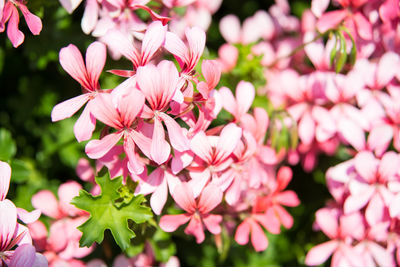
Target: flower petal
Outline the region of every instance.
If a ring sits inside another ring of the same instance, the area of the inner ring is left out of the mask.
[[[59,55],[59,60],[61,65],[65,71],[77,81],[85,88],[92,91],[95,90],[91,86],[84,62],[81,54],[78,48],[75,45],[71,44],[61,49]]]
[[[223,195],[222,191],[217,186],[213,184],[208,184],[210,185],[206,186],[202,192],[198,201],[198,205],[197,205],[199,210],[202,214],[206,214],[208,213],[221,203]]]
[[[2,201],[6,198],[9,188],[10,181],[11,175],[11,168],[8,163],[0,161],[0,201]]]
[[[158,117],[154,117],[154,126],[152,139],[151,146],[151,157],[156,163],[160,165],[167,161],[168,158],[170,154],[170,145],[165,140],[165,134],[164,129],[159,118]]]
[[[30,30],[34,35],[39,35],[42,29],[42,23],[39,17],[31,13],[25,5],[20,3],[18,6],[21,11]]]
[[[97,159],[102,157],[109,151],[114,147],[121,138],[123,134],[123,132],[115,132],[117,133],[112,133],[105,136],[102,139],[98,140],[92,140],[88,142],[85,148],[85,151],[88,156],[89,157],[93,159]]]
[[[150,60],[153,55],[154,55],[164,42],[167,29],[165,25],[164,27],[160,21],[155,21],[150,24],[147,29],[142,42],[141,61],[141,65],[146,65]]]
[[[33,207],[39,210],[44,214],[55,219],[62,217],[62,215],[61,210],[60,210],[58,205],[58,201],[52,192],[48,190],[41,190],[33,196],[31,200],[32,204]]]
[[[99,77],[104,67],[106,60],[106,53],[107,55],[106,47],[103,43],[99,42],[94,42],[87,48],[86,55],[86,67],[89,80],[90,84],[91,84],[91,88],[95,89],[99,89],[98,83]]]
[[[162,216],[160,220],[159,225],[162,230],[166,232],[174,232],[179,226],[184,224],[188,222],[190,220],[191,216],[187,214],[181,214],[177,215],[166,215]]]
[[[185,151],[189,149],[189,141],[187,137],[184,133],[184,131],[176,121],[166,114],[164,113],[160,113],[159,115],[160,117],[164,122],[167,128],[168,133],[170,142],[171,142],[172,147],[181,152]]]
[[[65,119],[70,117],[78,111],[89,99],[89,94],[83,94],[62,102],[58,104],[52,109],[51,116],[53,122]]]
[[[321,264],[325,262],[332,254],[338,247],[338,241],[334,240],[332,240],[318,245],[314,247],[307,253],[305,261],[305,264],[311,266],[316,266]]]
[[[220,223],[221,223],[223,218],[222,217],[221,215],[217,215],[209,214],[201,217],[206,227],[212,234],[216,235],[221,233],[221,228]]]
[[[195,200],[192,190],[188,183],[182,183],[177,185],[176,185],[173,191],[171,194],[176,203],[183,209],[189,213],[193,213],[195,210],[197,206]]]

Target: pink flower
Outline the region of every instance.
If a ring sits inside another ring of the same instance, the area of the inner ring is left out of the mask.
[[[86,214],[87,213],[83,211],[70,204],[72,198],[79,195],[79,191],[83,187],[78,183],[74,181],[70,181],[65,183],[61,184],[58,190],[59,202],[56,198],[52,192],[48,190],[42,190],[35,194],[32,198],[32,205],[36,208],[40,210],[45,215],[55,219],[60,219],[69,216],[74,216]]]
[[[138,117],[144,105],[145,99],[142,93],[138,90],[133,88],[129,88],[128,92],[123,94],[119,95],[113,93],[100,95],[92,101],[92,114],[99,120],[105,124],[117,130],[117,131],[109,134],[98,140],[91,140],[86,146],[85,150],[89,157],[97,159],[102,157],[114,147],[122,137],[124,140],[124,150],[129,160],[128,168],[134,173],[139,174],[144,171],[144,164],[137,157],[135,151],[135,144],[148,156],[150,156],[150,139],[139,132],[140,127],[136,125],[141,123]]]
[[[331,265],[334,267],[343,266],[363,266],[361,257],[354,249],[351,244],[353,234],[356,233],[359,228],[359,221],[356,214],[354,215],[340,215],[338,210],[334,209],[323,208],[317,211],[316,216],[316,222],[321,229],[331,240],[318,245],[312,248],[306,255],[305,264],[311,266],[316,266],[324,263],[333,253]]]
[[[183,102],[183,96],[180,90],[182,83],[176,68],[172,62],[168,61],[162,61],[156,66],[149,64],[138,68],[136,78],[138,87],[142,92],[150,106],[150,110],[146,105],[142,117],[151,118],[154,120],[154,125],[150,153],[151,158],[158,164],[164,163],[168,158],[170,154],[170,146],[165,140],[165,136],[164,129],[161,122],[163,121],[166,125],[170,142],[173,148],[181,152],[188,150],[189,147],[187,138],[184,134],[183,130],[176,121],[165,113],[169,107],[171,100],[175,100],[178,102]]]
[[[220,88],[219,92],[223,100],[222,103],[223,107],[234,116],[236,122],[240,122],[243,115],[247,113],[251,106],[254,100],[255,96],[255,87],[249,82],[241,81],[237,84],[236,91],[236,98],[233,97],[231,90],[226,87]]]
[[[105,45],[99,42],[93,42],[88,48],[86,54],[86,65],[85,65],[81,54],[77,47],[71,44],[67,47],[61,49],[60,54],[60,63],[66,72],[72,76],[77,81],[81,84],[84,94],[78,96],[58,104],[53,109],[51,115],[53,121],[58,121],[70,117],[74,114],[87,102],[89,103],[85,108],[74,126],[74,132],[78,142],[90,139],[91,135],[95,128],[95,119],[91,113],[90,103],[101,91],[98,81],[106,60],[106,49]]]
[[[186,183],[182,183],[181,185],[177,185],[172,194],[175,202],[188,213],[177,215],[164,215],[161,219],[159,224],[162,229],[167,232],[173,232],[181,225],[189,221],[190,221],[185,230],[185,234],[190,234],[196,236],[196,242],[199,243],[203,242],[205,237],[203,223],[208,230],[213,234],[219,234],[221,231],[220,223],[222,220],[222,216],[210,214],[208,213],[215,208],[222,200],[223,195],[219,188],[211,184],[204,188],[198,200],[196,201],[190,186]]]
[[[234,124],[230,123],[223,128],[219,136],[208,136],[202,131],[196,134],[192,139],[190,143],[191,149],[196,156],[192,165],[188,168],[190,171],[190,175],[192,179],[190,182],[192,185],[196,198],[212,176],[214,180],[218,180],[217,173],[223,171],[229,167],[233,160],[230,156],[235,149],[242,135],[242,130]],[[228,177],[225,177],[231,181],[233,180]],[[229,182],[228,184],[225,186],[229,186]]]
[[[35,35],[39,35],[41,31],[42,27],[42,23],[39,17],[31,13],[25,5],[23,0],[15,0],[11,1],[7,1],[0,11],[0,32],[3,32],[5,29],[5,24],[8,20],[7,35],[14,47],[17,47],[24,42],[24,34],[18,29],[19,21],[19,15],[17,7],[20,9],[31,32]]]
[[[266,196],[259,199],[253,209],[265,211],[268,214],[272,214],[276,221],[281,224],[286,228],[291,228],[293,224],[293,219],[291,216],[282,206],[294,207],[298,206],[300,202],[295,192],[290,190],[283,191],[288,185],[292,178],[292,172],[289,167],[283,166],[278,171],[276,179],[276,183],[272,189],[271,188],[271,193]]]
[[[5,198],[8,192],[11,174],[11,168],[7,163],[0,161],[0,264],[4,263],[8,266],[33,266],[28,264],[36,260],[35,250],[31,245],[32,241],[28,229],[23,225],[17,222],[18,219],[26,223],[31,223],[37,220],[40,215],[40,211],[34,211],[30,213],[22,209],[16,207],[13,202]],[[23,244],[30,244],[29,249],[32,253],[33,248],[33,255],[29,254],[21,253],[22,248],[18,250]],[[20,263],[23,263],[27,265],[17,265]],[[12,250],[17,246],[18,246],[17,250]]]
[[[47,190],[38,191],[32,198],[32,205],[42,211],[42,213],[56,220],[51,224],[49,233],[48,235],[46,227],[41,222],[37,222],[30,227],[34,233],[33,237],[36,243],[40,244],[40,246],[44,251],[43,253],[49,261],[50,265],[55,267],[64,262],[72,262],[74,261],[81,262],[73,258],[81,258],[90,254],[94,247],[79,247],[79,240],[83,234],[76,228],[87,220],[87,212],[78,209],[70,203],[73,197],[78,196],[81,185],[74,181],[70,181],[60,185],[58,192],[59,202],[56,198],[53,193]]]
[[[186,46],[180,38],[175,34],[168,31],[166,35],[165,47],[168,51],[174,55],[178,62],[181,68],[181,73],[191,75],[201,56],[203,52],[205,45],[206,36],[204,31],[198,27],[191,28],[186,28],[185,31],[186,38],[188,42],[188,46]]]
[[[147,28],[146,32],[142,41],[141,49],[139,51],[136,47],[132,42],[126,35],[119,31],[113,30],[114,31],[109,31],[103,39],[111,49],[113,49],[117,51],[123,55],[132,62],[133,66],[133,71],[115,70],[110,71],[117,75],[128,77],[132,76],[135,74],[138,67],[146,65],[149,62],[165,41],[165,37],[167,29],[165,25],[164,27],[159,20],[150,24]]]

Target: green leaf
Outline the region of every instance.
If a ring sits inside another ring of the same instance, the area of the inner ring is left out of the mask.
[[[16,151],[16,146],[15,142],[12,138],[11,133],[7,130],[1,127],[0,132],[0,160],[4,161],[8,161],[9,160],[15,155]]]
[[[16,159],[11,162],[11,166],[12,172],[11,181],[17,183],[22,183],[27,181],[32,174],[33,170],[34,167],[26,161]]]
[[[138,224],[145,222],[150,219],[153,215],[149,207],[142,205],[145,200],[143,195],[134,196],[132,191],[132,197],[127,197],[126,192],[120,193],[122,186],[122,177],[114,178],[112,181],[108,172],[107,174],[101,177],[96,177],[96,182],[100,187],[102,192],[99,196],[94,196],[82,189],[79,195],[72,200],[72,204],[79,208],[89,212],[90,216],[88,220],[77,228],[83,233],[80,242],[80,246],[91,246],[94,242],[101,243],[104,237],[104,232],[107,228],[110,230],[116,242],[122,250],[126,250],[130,245],[130,240],[136,236],[129,226],[128,221],[132,221]],[[115,205],[115,201],[123,197],[123,202],[119,205]]]
[[[158,227],[156,231],[154,234],[150,240],[149,240],[153,250],[154,254],[155,257],[157,261],[165,262],[169,261],[167,260],[176,253],[176,248],[174,242],[172,242],[171,237],[168,233],[166,233],[160,229]]]
[[[354,65],[357,57],[357,50],[356,46],[355,41],[349,30],[344,26],[340,27],[343,29],[350,38],[352,42],[352,46],[350,54],[349,63],[352,65]]]

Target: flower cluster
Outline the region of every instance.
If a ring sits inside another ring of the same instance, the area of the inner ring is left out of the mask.
[[[39,210],[28,212],[21,208],[17,208],[12,201],[6,198],[9,187],[11,175],[11,169],[8,163],[0,161],[0,242],[0,261],[1,265],[12,266],[47,266],[47,259],[41,254],[36,252],[35,248],[32,244],[32,238],[28,228],[23,224],[27,224],[29,225],[37,221],[41,214]]]
[[[89,46],[86,53],[86,64],[74,44],[60,50],[60,63],[67,72],[82,85],[85,93],[55,106],[52,113],[53,122],[69,117],[87,103],[74,128],[77,139],[82,141],[90,139],[97,120],[106,126],[101,132],[100,139],[90,140],[84,149],[89,157],[98,161],[98,166],[107,166],[112,177],[121,175],[137,182],[136,194],[150,195],[150,206],[155,214],[161,215],[169,195],[174,199],[176,204],[187,213],[180,215],[165,215],[161,217],[160,226],[164,231],[173,232],[181,225],[190,222],[184,232],[195,236],[199,244],[205,239],[204,227],[214,235],[221,235],[221,226],[235,230],[225,222],[235,220],[240,224],[236,231],[236,241],[240,244],[247,244],[250,231],[253,245],[258,251],[267,249],[268,241],[260,225],[272,233],[279,234],[281,225],[290,228],[294,221],[282,206],[296,206],[300,203],[293,191],[284,191],[293,175],[288,167],[276,168],[282,159],[272,149],[265,138],[269,123],[268,113],[259,107],[249,112],[255,96],[255,89],[251,83],[242,81],[236,87],[236,98],[228,87],[215,90],[222,72],[219,63],[214,60],[203,60],[201,64],[201,75],[197,74],[196,68],[205,47],[205,32],[196,26],[185,30],[186,43],[158,20],[149,25],[144,35],[140,52],[135,48],[130,40],[122,35],[114,35],[115,45],[121,54],[132,62],[133,70],[111,70],[112,73],[130,77],[113,89],[101,89],[98,80],[106,59],[106,46],[98,41]],[[179,71],[172,61],[160,60],[156,56],[162,46],[178,60]],[[212,126],[222,108],[233,116],[225,125]]]

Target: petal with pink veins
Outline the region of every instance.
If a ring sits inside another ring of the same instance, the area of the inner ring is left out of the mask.
[[[134,141],[131,136],[132,135],[129,135],[125,137],[124,142],[124,150],[128,159],[128,167],[130,171],[138,175],[142,173],[145,169],[144,163],[139,160],[136,155],[135,150],[135,145]]]
[[[105,124],[118,130],[124,128],[123,120],[117,110],[113,101],[113,95],[109,94],[98,94],[90,103],[90,111],[93,116],[97,119]],[[126,112],[124,102],[121,106],[123,111]]]
[[[159,115],[160,117],[164,122],[167,128],[169,139],[171,143],[172,147],[181,152],[185,151],[189,149],[189,141],[183,130],[177,122],[165,113],[160,113]]]
[[[165,204],[167,200],[168,195],[168,191],[167,180],[163,175],[163,178],[161,182],[157,187],[155,191],[153,192],[150,200],[150,204],[155,214],[160,215]]]
[[[131,40],[125,35],[120,31],[116,30],[109,30],[106,35],[107,39],[106,38],[106,43],[110,48],[115,49],[125,57],[133,63],[135,69],[139,67],[140,65],[140,56],[138,51]]]
[[[158,117],[154,117],[154,126],[152,139],[151,144],[151,157],[156,163],[160,165],[165,162],[166,162],[170,154],[170,149],[171,151],[170,145],[165,140],[165,134],[164,129],[160,120]]]
[[[141,59],[141,65],[146,65],[150,60],[153,55],[154,55],[164,42],[167,29],[165,25],[164,27],[160,21],[156,21],[151,23],[148,27],[144,36],[142,44]]]
[[[166,34],[164,48],[169,52],[174,55],[177,59],[180,66],[182,68],[184,63],[185,57],[187,53],[187,48],[183,41],[174,33],[170,32],[167,32]]]
[[[89,94],[83,94],[70,99],[60,103],[55,106],[54,107],[51,113],[51,117],[53,122],[65,119],[70,117],[78,111],[89,99]]]
[[[121,116],[123,125],[127,127],[130,127],[135,119],[136,119],[137,115],[141,112],[145,102],[145,98],[143,94],[143,93],[136,89],[130,88],[129,93],[121,97],[118,103],[118,108],[120,116]]]
[[[11,201],[6,199],[7,200],[0,201],[0,251],[4,251],[10,249],[9,246],[13,238],[17,225],[17,210],[15,206]]]
[[[181,183],[176,185],[172,193],[171,194],[176,203],[183,209],[187,212],[191,213],[195,212],[196,207],[197,207],[193,193],[193,192],[191,188],[188,183]]]
[[[85,65],[83,59],[82,55],[79,50],[75,45],[71,44],[66,47],[62,48],[59,53],[59,60],[61,65],[65,71],[77,81],[85,88],[91,91],[95,90],[91,86]]]
[[[6,197],[9,189],[11,174],[11,168],[8,163],[0,161],[0,201],[3,201]]]
[[[216,146],[215,157],[215,161],[221,162],[223,161],[230,156],[235,149],[242,135],[242,129],[234,124],[235,123],[229,123],[229,124],[225,126],[222,130],[218,139],[218,142]]]
[[[132,130],[129,134],[132,138],[136,144],[144,154],[146,157],[151,158],[151,139],[144,135],[143,133]]]
[[[204,51],[206,36],[205,32],[199,27],[194,26],[194,27],[185,29],[185,33],[188,43],[189,49],[190,50],[186,51],[185,60],[187,65],[185,70],[190,72],[190,71],[194,69]]]
[[[102,139],[98,140],[92,140],[88,142],[85,148],[85,151],[88,156],[93,159],[97,159],[102,157],[109,151],[114,147],[121,138],[123,134],[123,132],[115,132],[117,133],[112,133],[105,136]]]
[[[86,55],[86,64],[87,72],[90,84],[91,84],[91,88],[96,89],[98,89],[98,83],[99,77],[104,67],[106,60],[107,50],[106,52],[106,47],[103,43],[95,41],[87,48]]]
[[[200,194],[203,189],[209,181],[211,177],[211,173],[209,169],[207,168],[202,171],[191,171],[189,174],[192,179],[188,182],[193,192],[195,198],[197,198]]]
[[[193,160],[193,152],[189,150],[184,152],[175,151],[174,156],[172,159],[171,164],[171,169],[173,174],[177,174],[178,173],[188,166]]]
[[[213,151],[211,146],[206,135],[203,131],[199,131],[191,140],[190,143],[190,147],[193,152],[202,159],[208,163],[211,163],[212,159],[212,155]]]
[[[202,73],[210,90],[215,88],[220,80],[221,72],[221,67],[217,60],[203,60],[202,65]]]
[[[222,191],[215,185],[211,184],[207,185],[202,192],[198,201],[198,205],[197,205],[199,210],[202,214],[206,214],[208,213],[221,203],[223,195]]]

